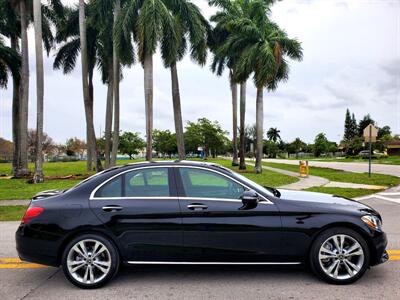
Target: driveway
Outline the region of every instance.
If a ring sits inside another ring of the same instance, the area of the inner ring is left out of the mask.
[[[361,173],[368,172],[368,162],[333,162],[313,161],[309,161],[309,166],[319,167],[323,167],[342,170],[346,171],[351,172]],[[372,164],[372,173],[376,173],[396,176],[400,178],[400,165],[392,165],[376,164]],[[263,159],[264,162],[281,163],[296,165],[300,164],[298,160],[278,159]]]

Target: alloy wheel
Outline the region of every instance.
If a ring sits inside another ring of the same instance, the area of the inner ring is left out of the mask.
[[[102,242],[92,239],[85,239],[76,243],[69,251],[67,257],[67,267],[70,274],[75,280],[81,283],[90,285],[91,284],[96,284],[106,277],[110,271],[112,263],[110,253],[106,246]]]
[[[323,242],[320,248],[318,257],[321,268],[327,275],[334,279],[343,280],[350,279],[360,272],[363,266],[365,254],[363,249],[359,242],[351,236],[344,234],[338,234],[330,237]]]

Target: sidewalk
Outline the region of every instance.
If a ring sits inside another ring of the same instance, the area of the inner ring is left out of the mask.
[[[301,190],[313,187],[322,187],[320,186],[328,187],[349,188],[360,189],[364,189],[381,190],[387,188],[386,186],[382,186],[361,184],[341,182],[330,181],[327,179],[322,177],[310,175],[305,178],[300,177],[298,173],[294,172],[271,167],[267,166],[261,166],[265,169],[279,173],[298,178],[299,180],[297,182],[282,186],[279,187],[281,188],[295,190]]]
[[[25,205],[27,206],[29,204],[31,200],[0,200],[0,206],[12,206],[21,205]]]

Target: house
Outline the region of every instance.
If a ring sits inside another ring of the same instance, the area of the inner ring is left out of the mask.
[[[386,149],[387,147],[387,152],[388,156],[400,156],[400,140],[393,140],[385,143]]]

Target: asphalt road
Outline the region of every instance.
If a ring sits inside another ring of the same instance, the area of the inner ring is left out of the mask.
[[[337,162],[315,161],[309,161],[309,166],[322,167],[332,168],[346,171],[351,172],[361,173],[368,172],[368,161],[362,162]],[[377,164],[373,163],[371,169],[372,167],[372,173],[391,175],[400,177],[400,165],[393,165]],[[299,160],[277,159],[263,159],[263,161],[275,163],[281,163],[297,165],[299,164]]]
[[[344,286],[331,285],[320,281],[308,271],[299,267],[293,268],[283,268],[259,266],[146,266],[123,268],[115,279],[104,288],[96,290],[81,290],[71,285],[64,277],[61,270],[49,267],[41,268],[1,268],[1,258],[17,258],[14,242],[14,233],[19,222],[0,222],[0,299],[4,300],[13,299],[86,299],[223,299],[400,299],[400,260],[394,260],[375,267],[368,271],[362,279],[352,285]],[[384,222],[384,228],[389,238],[389,244],[388,249],[400,250],[400,202],[371,198],[362,201],[374,207],[382,214]]]

